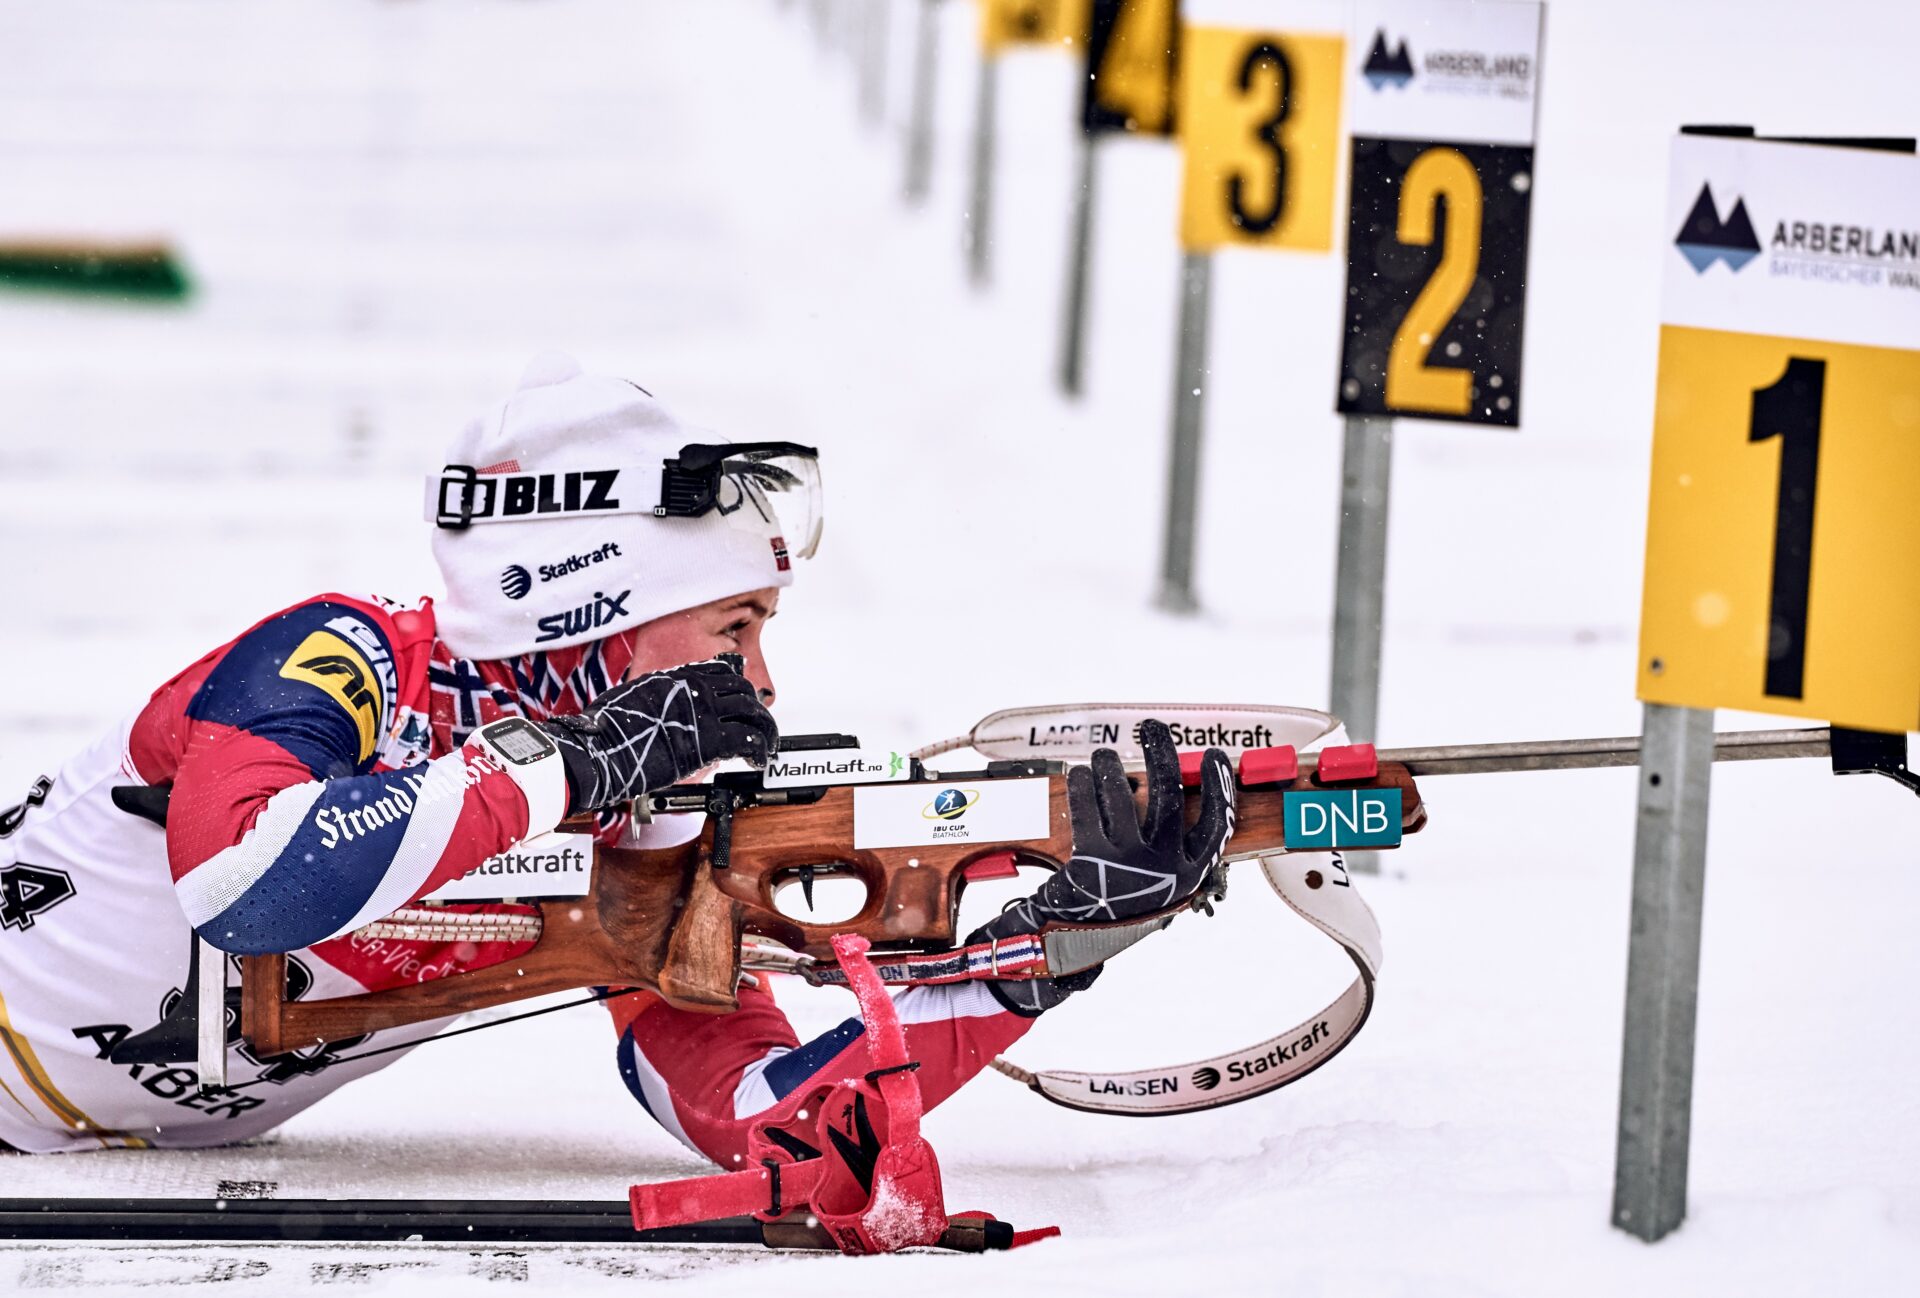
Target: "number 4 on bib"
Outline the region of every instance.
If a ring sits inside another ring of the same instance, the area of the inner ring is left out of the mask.
[[[0,870],[0,928],[21,930],[32,929],[36,917],[74,895],[75,889],[70,877],[63,871],[17,863]]]

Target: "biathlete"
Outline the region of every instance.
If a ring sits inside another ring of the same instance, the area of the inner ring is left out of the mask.
[[[527,944],[375,940],[355,932],[573,814],[598,813],[600,841],[644,848],[685,841],[698,827],[688,816],[631,823],[624,804],[734,757],[761,764],[778,748],[762,631],[820,534],[818,459],[804,446],[703,441],[638,386],[549,355],[533,363],[517,391],[458,436],[426,502],[446,598],[409,604],[327,593],[272,615],[179,672],[132,715],[41,779],[0,824],[0,1146],[35,1153],[123,1147],[207,1147],[256,1138],[347,1082],[400,1057],[346,1058],[443,1031],[444,1019],[269,1058],[253,1053],[230,1024],[227,1088],[203,1091],[190,1065],[114,1061],[115,1049],[161,1020],[182,995],[196,932],[225,953],[287,953],[291,994],[310,1000],[384,989],[512,959]],[[646,991],[612,999],[618,1071],[637,1100],[674,1137],[723,1166],[734,1165],[753,1122],[775,1122],[814,1087],[870,1071],[857,1018],[803,1044],[763,986],[743,985],[738,1011],[718,1016],[679,1011]],[[1198,823],[1140,826],[1125,774],[1111,751],[1069,774],[1075,859],[970,939],[1035,932],[1048,921],[1120,920],[1162,909],[1192,894],[1217,862],[1231,829],[1233,784],[1225,755],[1210,749]],[[895,998],[928,1105],[941,1102],[1099,969],[1066,978],[912,987]],[[1155,806],[1179,808],[1178,766],[1165,728],[1149,722],[1145,734]]]

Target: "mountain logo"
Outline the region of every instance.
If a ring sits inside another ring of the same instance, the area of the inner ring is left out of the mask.
[[[514,563],[502,571],[500,582],[502,591],[510,600],[518,600],[523,598],[529,593],[532,582],[531,575],[526,568]]]
[[[1389,52],[1385,30],[1378,28],[1362,70],[1365,78],[1373,91],[1377,92],[1389,85],[1403,90],[1415,75],[1405,39],[1401,40],[1396,48]]]
[[[1737,273],[1762,250],[1742,197],[1737,197],[1727,218],[1722,222],[1709,184],[1704,184],[1675,240],[1676,246],[1696,272],[1703,274],[1718,260],[1724,260],[1732,273]]]
[[[1202,1066],[1195,1071],[1191,1079],[1193,1086],[1202,1091],[1209,1091],[1218,1086],[1221,1080],[1221,1075],[1218,1070],[1210,1066]]]
[[[939,792],[922,812],[923,818],[947,821],[957,820],[978,803],[980,796],[978,791],[948,788]]]

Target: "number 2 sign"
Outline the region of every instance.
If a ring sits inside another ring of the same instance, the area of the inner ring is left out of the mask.
[[[1510,427],[1519,425],[1522,345],[1538,84],[1539,4],[1436,0],[1416,4],[1380,0],[1360,6],[1352,68],[1353,130],[1345,334],[1337,409],[1346,414],[1407,416]]]
[[[1920,401],[1920,164],[1909,155],[1746,139],[1681,136],[1674,148],[1655,420],[1638,693],[1647,702],[1789,714],[1885,732],[1920,729]]]

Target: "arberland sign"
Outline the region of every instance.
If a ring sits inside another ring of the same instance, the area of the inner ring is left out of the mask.
[[[1663,277],[1663,324],[1724,332],[1815,339],[1866,346],[1920,349],[1920,230],[1915,218],[1916,160],[1904,154],[1748,138],[1682,135],[1674,142],[1670,165],[1668,231],[1675,253],[1691,269]]]

